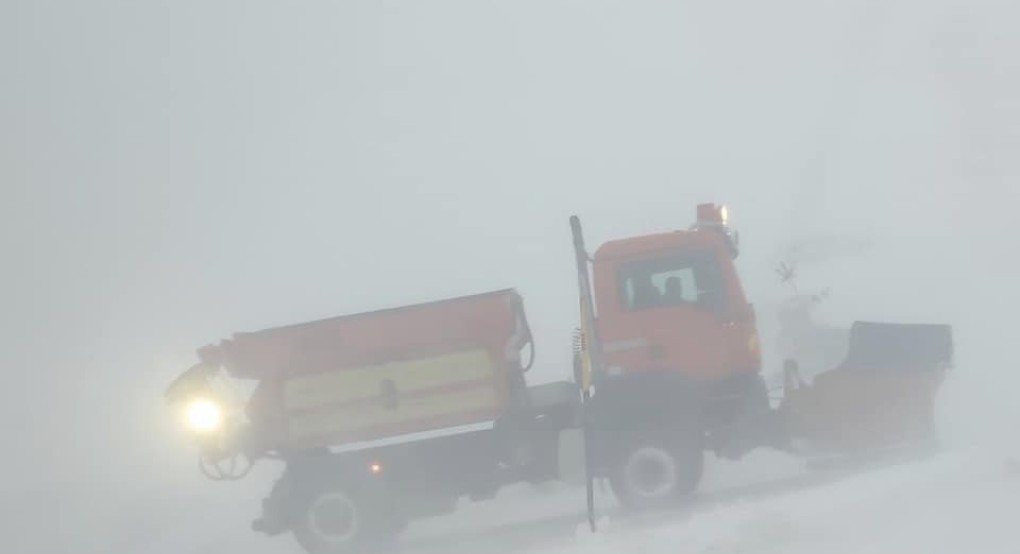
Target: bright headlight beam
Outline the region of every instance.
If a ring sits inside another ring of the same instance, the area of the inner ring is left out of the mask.
[[[191,430],[198,433],[211,433],[220,429],[223,423],[223,413],[221,407],[214,402],[207,399],[197,399],[190,402],[186,409],[186,423]]]

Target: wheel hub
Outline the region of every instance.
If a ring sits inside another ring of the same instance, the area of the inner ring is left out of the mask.
[[[332,543],[343,543],[351,541],[357,534],[359,525],[357,507],[350,497],[343,493],[337,492],[321,494],[309,507],[307,516],[310,530],[325,542]]]
[[[677,485],[677,471],[675,459],[667,452],[659,448],[646,447],[633,452],[624,468],[624,475],[629,488],[634,494],[646,498],[659,498],[671,494]]]

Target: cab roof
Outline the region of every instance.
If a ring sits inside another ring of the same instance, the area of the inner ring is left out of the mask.
[[[596,251],[594,257],[595,261],[633,257],[637,257],[656,252],[686,249],[694,247],[711,248],[720,248],[725,246],[725,241],[719,233],[703,229],[697,230],[680,230],[671,232],[654,234],[609,241],[601,245]]]

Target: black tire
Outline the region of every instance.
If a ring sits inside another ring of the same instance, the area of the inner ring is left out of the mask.
[[[610,484],[614,494],[624,507],[633,510],[645,510],[665,508],[675,504],[695,491],[703,475],[704,461],[702,448],[694,444],[669,447],[659,441],[637,442],[633,447],[625,449],[610,470]]]
[[[303,491],[295,504],[292,532],[298,543],[310,554],[345,554],[357,552],[380,550],[392,543],[407,524],[407,519],[396,515],[388,496],[375,491],[340,485],[333,485],[321,489]]]

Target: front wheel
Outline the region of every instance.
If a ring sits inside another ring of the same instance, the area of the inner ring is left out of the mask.
[[[293,533],[298,543],[310,554],[345,554],[371,546],[381,546],[395,539],[405,522],[395,515],[392,509],[387,509],[382,498],[339,486],[333,486],[326,489],[303,494],[297,506],[294,520]]]
[[[627,450],[613,467],[610,476],[610,484],[615,495],[626,508],[638,510],[654,509],[666,507],[694,492],[701,479],[703,472],[703,453],[701,449],[693,445],[675,447],[649,442],[640,444]]]

